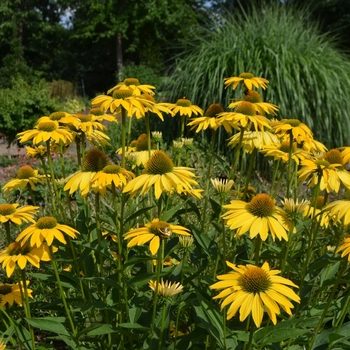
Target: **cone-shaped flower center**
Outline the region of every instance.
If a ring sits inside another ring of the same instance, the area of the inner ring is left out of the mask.
[[[6,295],[11,293],[12,291],[12,286],[8,284],[2,284],[4,285],[0,285],[0,296],[3,295]],[[0,301],[1,301],[1,297],[0,297]]]
[[[325,160],[319,159],[320,160],[316,160],[315,163],[317,166],[317,167],[321,169],[325,168],[329,168],[330,164],[329,162]]]
[[[249,212],[255,216],[260,217],[266,217],[270,216],[274,213],[275,203],[275,202],[269,195],[265,194],[259,194],[252,198],[252,200],[247,204],[247,208]]]
[[[216,103],[215,104],[211,104],[207,109],[205,113],[205,117],[206,116],[210,118],[214,118],[217,117],[218,114],[224,112],[224,110],[223,108],[220,104]]]
[[[242,277],[241,280],[243,290],[248,293],[254,293],[254,294],[262,292],[268,290],[271,285],[271,281],[269,276],[267,272],[261,268],[259,267],[250,267],[245,273]]]
[[[132,96],[133,92],[131,88],[126,89],[126,88],[122,89],[118,89],[113,91],[113,97],[117,99],[124,99],[128,97]]]
[[[318,209],[322,209],[326,203],[325,202],[325,197],[323,196],[318,196],[317,199],[316,208]]]
[[[54,112],[50,114],[49,117],[52,120],[58,121],[63,118],[65,117],[65,113],[63,112]]]
[[[5,216],[15,213],[16,210],[15,209],[13,205],[11,204],[0,204],[0,215]]]
[[[149,174],[158,175],[164,174],[168,173],[172,171],[174,167],[174,165],[172,161],[166,153],[160,150],[156,150],[146,164],[145,167],[145,173]]]
[[[7,251],[8,255],[12,256],[17,255],[25,255],[30,252],[31,248],[29,244],[25,242],[16,242],[12,243],[8,246]]]
[[[122,168],[118,165],[107,165],[107,166],[103,168],[103,172],[107,174],[119,174],[121,169]]]
[[[38,219],[38,220],[36,223],[36,227],[42,230],[43,229],[52,229],[56,227],[57,226],[57,222],[56,218],[48,216]]]
[[[47,121],[43,122],[40,122],[37,127],[37,129],[41,131],[50,132],[54,131],[58,129],[58,123],[55,121]]]
[[[181,98],[183,99],[179,99],[176,104],[178,106],[187,107],[191,107],[192,104],[191,101],[185,98]]]
[[[133,85],[137,86],[141,84],[140,83],[138,79],[136,78],[125,78],[124,83],[127,86]]]
[[[100,171],[109,164],[109,161],[107,156],[100,150],[96,148],[92,148],[86,155],[83,162],[82,171],[85,172],[98,172]]]
[[[143,93],[140,97],[149,101],[155,103],[155,99],[151,95],[147,93]]]
[[[292,127],[296,127],[300,125],[302,123],[298,120],[296,119],[284,119],[282,120],[283,124],[288,124],[292,126]]]
[[[324,156],[324,160],[328,161],[331,164],[343,164],[343,161],[341,153],[338,149],[330,149]]]
[[[279,147],[279,150],[285,153],[289,153],[290,149],[290,143],[289,141],[285,141],[281,143]],[[296,150],[295,149],[295,147],[293,144],[293,148],[292,151]]]
[[[92,115],[90,114],[91,115],[86,115],[81,114],[77,115],[79,119],[82,123],[90,122],[92,119]]]
[[[35,176],[34,169],[30,166],[22,166],[19,170],[17,174],[17,178],[20,179],[28,179]]]
[[[172,234],[172,232],[170,228],[168,223],[164,221],[157,221],[159,222],[152,223],[149,229],[150,232],[162,238],[169,238]]]
[[[254,116],[256,115],[256,111],[253,104],[251,102],[243,101],[236,107],[235,112],[238,113],[239,113],[250,116]]]
[[[148,150],[148,138],[147,134],[143,133],[145,134],[141,134],[136,141],[136,150],[139,151],[143,151]]]
[[[96,108],[92,108],[90,111],[90,114],[97,116],[100,116],[104,114],[104,113],[100,108],[94,107]]]
[[[254,90],[249,90],[247,94],[244,96],[244,100],[253,103],[260,103],[262,102],[262,98],[260,94],[256,91]]]
[[[254,76],[252,73],[244,72],[240,74],[239,77],[245,79],[252,79]]]

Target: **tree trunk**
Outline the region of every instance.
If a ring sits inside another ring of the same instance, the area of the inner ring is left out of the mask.
[[[123,61],[122,42],[122,34],[121,32],[117,32],[116,41],[116,51],[117,65],[118,79],[120,82],[123,81],[122,71],[123,65]]]

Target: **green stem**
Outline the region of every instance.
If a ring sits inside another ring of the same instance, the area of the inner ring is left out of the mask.
[[[4,223],[5,231],[6,233],[7,245],[10,245],[12,242],[11,234],[10,229],[10,223],[11,222],[7,221],[5,222]]]
[[[249,184],[252,176],[253,170],[255,163],[256,153],[257,155],[257,149],[255,148],[252,153],[250,159],[250,161],[247,176],[246,174],[246,179],[244,191],[243,198],[244,202],[246,199],[246,197],[248,189]]]
[[[57,210],[54,197],[53,198],[53,193],[51,185],[51,181],[49,179],[49,173],[47,170],[46,164],[44,160],[44,159],[41,158],[41,162],[44,170],[46,181],[48,189],[49,196],[51,200],[51,203],[54,213],[57,214]]]
[[[235,174],[238,162],[241,149],[242,145],[243,138],[244,136],[245,128],[241,128],[240,133],[239,143],[238,143],[235,154],[233,163],[230,174],[229,178],[233,179],[235,178]]]
[[[59,275],[59,274],[52,246],[49,246],[50,255],[51,261],[53,268],[58,287],[59,288],[60,296],[62,300],[72,331],[74,340],[76,343],[79,349],[80,349],[80,347],[76,338],[77,333],[75,327],[70,310],[67,303],[65,295]]]
[[[5,317],[9,320],[9,322],[13,328],[15,333],[17,337],[17,340],[16,344],[12,344],[20,347],[20,350],[23,350],[24,345],[22,341],[21,342],[21,337],[19,336],[17,324],[15,323],[9,315],[4,308],[0,307],[0,313],[3,313]],[[6,326],[6,323],[3,319],[3,321],[5,325]],[[9,327],[5,327],[8,328],[10,328]],[[36,348],[32,349],[34,350]]]
[[[291,165],[293,161],[292,157],[293,143],[293,136],[291,132],[290,132],[289,136],[290,138],[289,153],[288,164],[287,179],[286,198],[290,198],[290,188],[292,176],[291,171]]]
[[[290,230],[289,229],[288,240],[287,245],[284,258],[281,265],[281,271],[283,274],[285,267],[288,256],[289,251],[292,239],[293,239],[294,223],[295,222],[292,222]]]
[[[122,122],[122,133],[121,137],[122,147],[122,167],[125,168],[125,158],[126,140],[126,110],[122,107],[121,106]]]
[[[145,115],[145,119],[146,129],[147,139],[148,151],[149,159],[151,156],[151,141],[150,124],[150,120],[149,113],[148,111]]]
[[[30,184],[28,183],[27,182],[27,186],[26,186],[29,192],[33,205],[36,206],[36,202],[34,193],[32,188]]]
[[[165,302],[162,307],[162,313],[161,320],[160,333],[159,337],[158,350],[162,350],[163,344],[164,325],[166,314],[168,308]]]

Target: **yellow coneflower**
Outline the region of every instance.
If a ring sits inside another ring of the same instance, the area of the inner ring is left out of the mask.
[[[227,313],[227,319],[231,319],[239,309],[240,314],[239,319],[242,323],[251,313],[254,322],[257,327],[261,326],[265,309],[274,326],[277,322],[276,316],[281,313],[280,307],[291,316],[291,309],[295,308],[288,298],[296,302],[300,303],[300,298],[292,289],[286,286],[298,287],[290,280],[276,275],[281,272],[278,270],[271,270],[267,261],[260,267],[252,265],[236,265],[227,261],[226,264],[235,271],[227,274],[216,276],[220,281],[210,286],[211,289],[223,290],[213,299],[223,299],[221,305],[221,309],[230,304]]]
[[[274,124],[272,128],[275,133],[280,139],[292,136],[294,142],[295,140],[298,144],[302,144],[303,142],[310,143],[313,139],[313,134],[307,125],[303,123],[296,119],[282,119],[282,120]]]
[[[252,90],[253,86],[257,88],[261,87],[264,89],[266,89],[269,82],[266,78],[255,77],[252,73],[246,72],[242,73],[237,77],[233,77],[227,78],[224,79],[225,88],[226,88],[232,84],[232,89],[235,90],[238,85],[242,82],[248,90]]]
[[[162,104],[173,112],[173,116],[179,114],[180,116],[187,117],[191,118],[193,116],[197,116],[197,115],[201,116],[203,115],[203,111],[199,106],[195,105],[193,105],[191,101],[187,98],[183,97],[176,102],[176,104],[166,103],[162,103]]]
[[[230,192],[232,187],[235,181],[222,178],[214,178],[216,179],[211,179],[211,182],[216,192],[221,194]]]
[[[235,237],[239,237],[249,231],[251,239],[259,235],[264,242],[268,237],[270,232],[273,240],[276,238],[288,241],[288,234],[290,223],[287,218],[286,214],[282,209],[275,205],[275,201],[268,194],[257,194],[249,203],[239,200],[233,200],[228,204],[222,207],[228,211],[221,216],[225,219],[225,224],[232,230],[236,230]]]
[[[13,223],[20,225],[24,222],[34,222],[36,221],[32,218],[38,211],[39,207],[35,206],[27,206],[19,207],[19,204],[15,203],[17,204],[0,204],[0,223],[12,222]]]
[[[143,195],[148,192],[152,186],[154,186],[155,196],[158,200],[162,192],[172,193],[172,192],[177,191],[177,193],[182,193],[186,192],[189,193],[193,190],[192,185],[199,185],[193,178],[196,176],[190,171],[193,169],[186,167],[175,167],[171,159],[167,155],[166,153],[160,150],[156,150],[146,164],[143,173],[132,180],[126,185],[123,191],[125,194],[130,192],[133,196],[140,188]]]
[[[140,83],[139,79],[130,77],[126,78],[125,78],[123,82],[119,82],[117,85],[107,91],[107,94],[110,94],[114,91],[120,89],[131,89],[134,96],[135,95],[140,95],[144,93],[150,94],[151,95],[155,95],[153,90],[157,89],[154,86],[145,84],[140,84]]]
[[[327,213],[331,219],[335,222],[342,221],[344,226],[347,227],[350,223],[350,200],[338,200],[326,205],[323,209],[324,213]]]
[[[2,263],[2,268],[6,269],[7,277],[11,277],[17,264],[22,271],[26,266],[28,262],[34,266],[40,269],[40,261],[50,261],[48,247],[45,243],[39,247],[32,247],[29,243],[25,242],[13,242],[6,248],[0,252],[0,263]]]
[[[22,306],[22,298],[20,289],[20,285],[21,285],[23,289],[23,284],[21,281],[20,283],[14,284],[1,284],[0,287],[0,307],[1,307],[5,308],[8,303],[11,307],[15,301],[19,306]],[[33,299],[32,294],[32,290],[28,288],[27,289],[28,297]],[[26,281],[26,285],[28,285],[30,281]]]
[[[294,199],[290,198],[283,198],[285,199],[281,201],[285,209],[285,211],[287,215],[288,220],[297,222],[296,221],[299,219],[305,216],[305,211],[308,207],[309,209],[310,201],[304,199],[299,202],[299,200],[294,201]]]
[[[158,295],[165,297],[171,297],[182,292],[183,288],[183,287],[180,282],[175,283],[177,282],[172,283],[168,281],[164,282],[162,278],[160,282],[158,285],[158,290],[157,287],[157,281],[153,280],[149,281],[149,287],[155,292],[157,289]]]
[[[215,103],[210,105],[204,114],[204,116],[191,119],[191,120],[187,125],[187,126],[191,126],[191,130],[195,129],[196,127],[196,133],[198,133],[202,130],[206,130],[208,127],[214,130],[217,130],[221,125],[221,123],[219,123],[218,115],[224,112],[223,108],[220,104],[216,103]]]
[[[103,170],[109,164],[109,160],[107,156],[100,150],[96,148],[92,148],[86,155],[83,162],[82,169],[71,175],[67,179],[66,185],[64,187],[64,192],[69,190],[69,194],[72,194],[80,189],[82,197],[86,197],[91,189],[93,184],[92,180],[98,172]],[[94,189],[96,191],[100,191],[97,185]],[[101,189],[102,193],[106,190]]]
[[[350,235],[348,234],[349,235],[345,235],[342,243],[337,250],[336,253],[338,253],[342,251],[341,257],[343,258],[344,257],[347,255],[347,258],[350,263]]]
[[[50,120],[46,121],[40,122],[32,129],[17,134],[17,138],[18,138],[21,144],[27,141],[32,140],[34,145],[40,144],[41,142],[52,141],[56,143],[60,143],[67,144],[73,142],[73,136],[69,129],[64,128],[59,126],[58,122],[54,120]]]
[[[159,248],[161,239],[168,239],[174,234],[182,235],[187,236],[191,236],[188,229],[182,226],[176,225],[171,224],[164,221],[161,221],[157,218],[150,222],[145,224],[145,226],[133,229],[125,234],[124,240],[130,239],[126,247],[132,247],[138,245],[142,245],[150,241],[150,250],[152,255],[156,255]]]
[[[306,159],[301,162],[301,167],[298,173],[298,181],[302,182],[307,180],[309,187],[313,186],[319,183],[320,185],[320,190],[326,190],[328,193],[332,191],[339,192],[340,186],[342,183],[346,188],[350,189],[350,174],[344,167],[342,155],[338,149],[332,149],[324,154],[322,158],[314,159]]]
[[[30,240],[30,245],[33,246],[40,247],[45,241],[49,247],[51,246],[55,238],[63,244],[67,244],[64,234],[69,236],[74,239],[76,238],[79,232],[73,228],[66,225],[60,224],[57,222],[56,218],[49,216],[45,216],[47,217],[42,217],[35,223],[25,229],[20,233],[16,239],[17,242]]]
[[[228,107],[229,108],[234,108],[238,106],[239,106],[242,101],[247,101],[252,103],[258,115],[264,115],[265,113],[270,114],[276,115],[278,110],[278,106],[275,105],[270,103],[264,102],[263,103],[261,95],[256,91],[254,90],[248,90],[245,95],[243,99],[244,100],[240,100],[230,103]]]
[[[38,145],[38,146],[31,147],[29,146],[25,146],[26,148],[27,154],[25,155],[29,158],[38,158],[40,159],[47,155],[47,149],[46,147],[42,145]]]
[[[4,191],[11,191],[19,189],[22,190],[28,186],[29,185],[34,191],[36,188],[35,184],[39,183],[43,184],[45,180],[45,176],[41,175],[39,175],[38,170],[34,170],[31,166],[27,165],[20,167],[20,168],[17,173],[16,178],[11,180],[4,185],[2,189]]]

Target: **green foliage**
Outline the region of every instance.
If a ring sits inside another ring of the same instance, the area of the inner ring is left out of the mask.
[[[19,78],[14,80],[11,88],[0,89],[0,133],[5,134],[10,143],[14,140],[17,133],[24,130],[32,129],[37,119],[43,115],[47,115],[54,111],[56,107],[54,101],[50,97],[50,92],[45,81],[43,80],[38,81],[34,84],[30,85],[23,78]]]
[[[178,63],[171,75],[171,93],[169,97],[172,103],[183,96],[205,109],[212,103],[220,103],[226,107],[232,97],[232,88],[225,89],[223,83],[224,78],[238,75],[242,72],[250,72],[257,76],[266,78],[272,82],[263,100],[275,103],[280,107],[279,118],[284,119],[294,118],[303,121],[313,130],[316,139],[321,140],[329,147],[346,143],[350,132],[349,116],[350,102],[343,96],[350,88],[350,81],[346,77],[350,75],[350,63],[348,58],[334,48],[335,44],[328,36],[320,34],[316,25],[309,23],[307,11],[299,11],[287,6],[276,5],[263,7],[255,7],[246,14],[240,13],[234,16],[224,16],[199,36],[195,36],[188,44],[186,52],[178,58]]]

